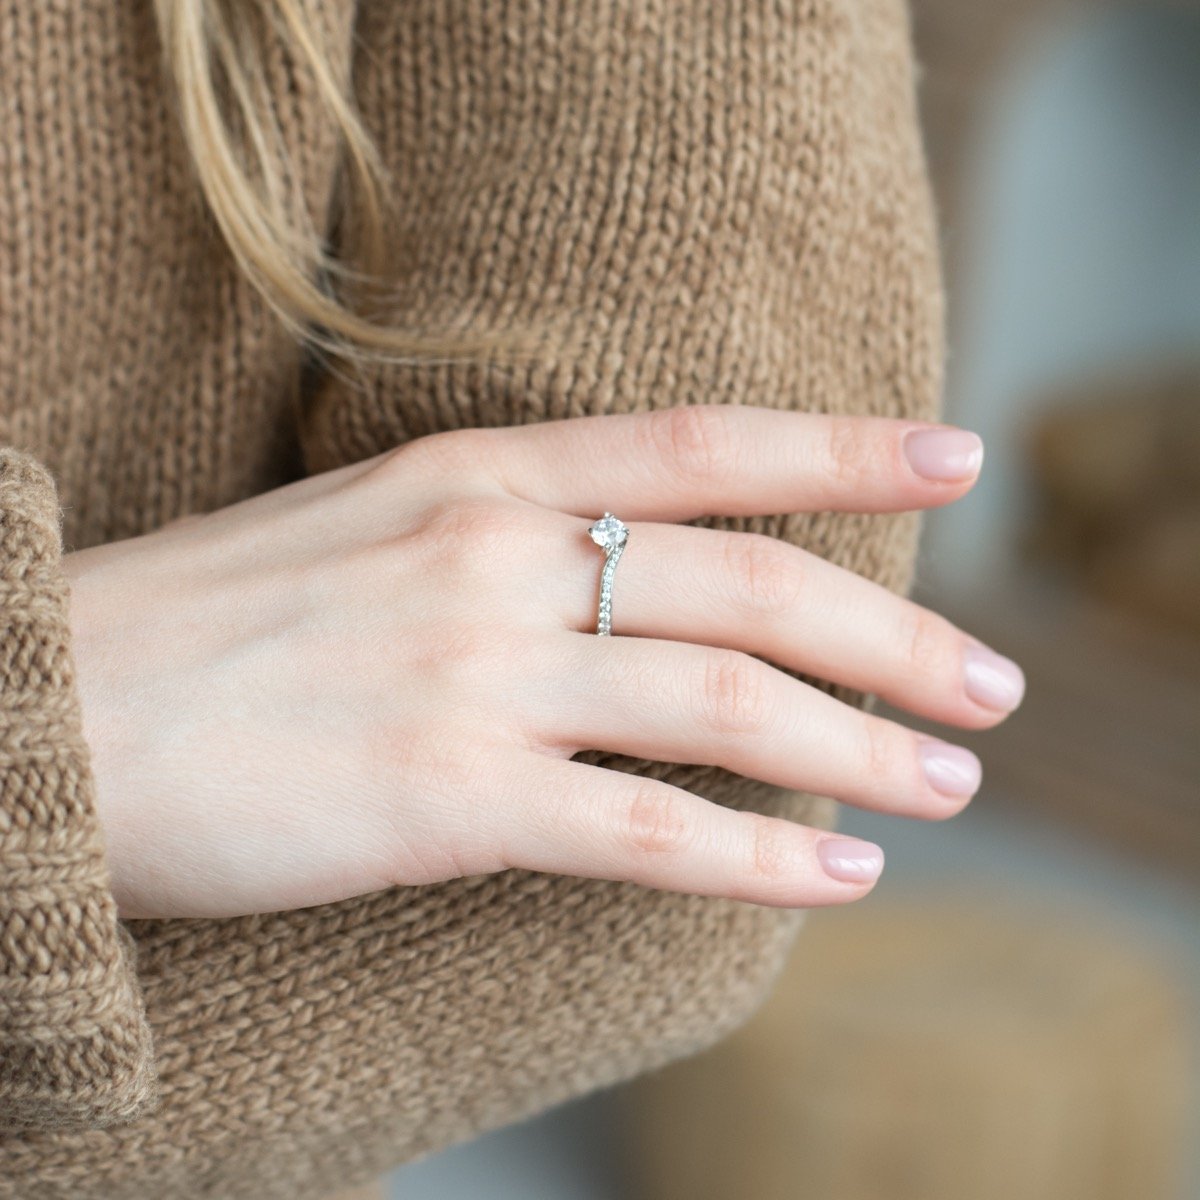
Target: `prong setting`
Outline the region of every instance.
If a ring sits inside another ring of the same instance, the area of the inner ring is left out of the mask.
[[[628,528],[618,518],[607,512],[589,528],[589,534],[596,545],[607,552],[622,547],[628,539]]]

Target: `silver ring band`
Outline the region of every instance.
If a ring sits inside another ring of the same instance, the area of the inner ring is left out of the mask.
[[[600,636],[611,636],[611,604],[612,582],[617,564],[628,540],[628,527],[610,513],[605,512],[603,516],[589,527],[589,535],[595,544],[604,550],[606,561],[602,571],[596,634]]]

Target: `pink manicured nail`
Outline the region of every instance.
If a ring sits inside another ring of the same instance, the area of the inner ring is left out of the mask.
[[[903,450],[910,465],[917,474],[929,480],[955,482],[972,478],[979,473],[983,457],[983,442],[977,434],[963,429],[938,429],[909,431],[903,439]]]
[[[884,862],[883,850],[878,846],[862,840],[845,838],[834,838],[821,841],[817,847],[817,853],[823,869],[829,877],[838,881],[851,883],[872,882],[878,878],[882,871]]]
[[[926,777],[933,788],[944,795],[956,798],[972,796],[978,789],[982,776],[982,768],[978,757],[968,749],[936,739],[931,739],[920,744],[919,752]]]
[[[1021,668],[1014,662],[981,645],[969,645],[966,651],[964,662],[964,684],[967,695],[978,704],[991,709],[1007,712],[1013,710],[1020,704],[1025,688],[1025,680]]]

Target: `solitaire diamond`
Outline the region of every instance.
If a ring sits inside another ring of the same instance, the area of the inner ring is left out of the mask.
[[[623,546],[628,538],[628,528],[618,519],[609,513],[605,513],[603,517],[594,523],[589,529],[589,533],[593,541],[601,548],[607,552]]]

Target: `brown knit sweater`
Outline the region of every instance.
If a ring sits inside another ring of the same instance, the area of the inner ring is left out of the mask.
[[[421,330],[517,323],[547,332],[537,366],[449,365],[369,370],[361,379],[306,361],[238,273],[198,198],[163,84],[151,0],[0,0],[0,670],[0,1198],[311,1198],[704,1047],[749,1017],[768,989],[799,926],[797,912],[522,870],[388,891],[313,909],[225,920],[118,921],[108,883],[73,675],[62,551],[124,538],[441,429],[718,401],[935,419],[940,393],[942,300],[932,208],[915,116],[913,67],[904,0],[316,0],[353,75],[362,110],[398,180],[397,319]],[[772,531],[900,591],[910,584],[918,517],[820,513],[727,524]],[[315,214],[328,213],[339,155],[305,74],[277,47],[270,61],[279,117]],[[827,825],[832,804],[715,770],[595,758],[662,777],[721,802]]]

